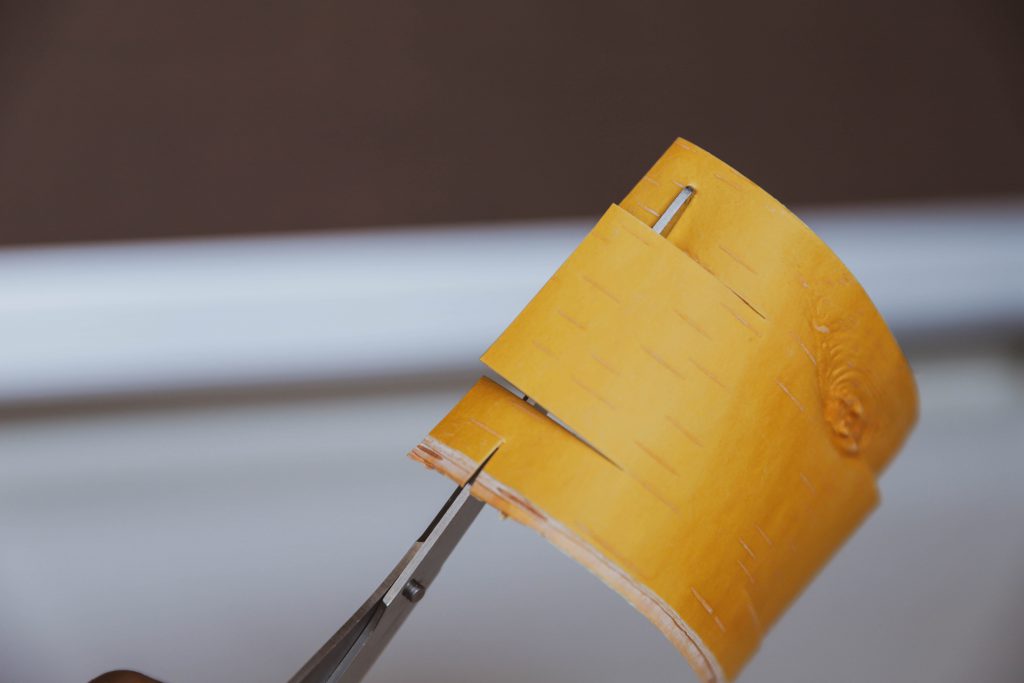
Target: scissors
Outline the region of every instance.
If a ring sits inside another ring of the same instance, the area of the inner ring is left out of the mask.
[[[291,679],[288,683],[356,683],[361,681],[418,602],[422,599],[444,563],[482,508],[483,502],[471,496],[471,487],[487,462],[488,456],[464,484],[456,489],[424,532],[380,585],[351,617],[308,661]]]

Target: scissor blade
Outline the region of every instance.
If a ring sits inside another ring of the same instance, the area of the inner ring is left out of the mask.
[[[356,683],[362,679],[438,574],[444,563],[482,508],[483,502],[471,497],[471,488],[478,475],[494,453],[492,452],[465,483],[457,488],[421,536],[385,580],[348,622],[290,679],[289,683]]]

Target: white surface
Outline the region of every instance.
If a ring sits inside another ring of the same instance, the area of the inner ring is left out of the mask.
[[[310,235],[28,249],[0,250],[0,403],[186,389],[371,378],[469,367],[572,250],[593,220],[476,226],[472,228]],[[860,280],[900,337],[909,338],[991,327],[1024,331],[1024,201],[997,203],[890,206],[801,212],[806,221],[830,244]]]
[[[311,397],[286,401],[39,416],[0,428],[0,681],[14,683],[82,682],[108,667],[135,666],[172,683],[195,681],[283,682],[360,603],[417,535],[450,491],[449,483],[401,456],[452,404],[469,379],[416,392]],[[1019,362],[998,355],[918,361],[924,415],[917,432],[882,480],[883,504],[770,634],[744,680],[782,683],[879,681],[945,683],[1015,683],[1024,667],[1019,625],[1024,609],[1024,457],[1024,372]],[[531,532],[486,510],[372,674],[371,681],[536,683],[694,680],[687,667],[667,642],[620,598]]]

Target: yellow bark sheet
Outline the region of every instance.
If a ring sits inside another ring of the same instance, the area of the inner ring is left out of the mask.
[[[647,616],[677,646],[705,681],[733,679],[757,648],[765,632],[877,502],[876,478],[903,442],[916,416],[916,394],[911,372],[897,344],[864,291],[838,259],[799,219],[737,171],[691,144],[678,139],[620,205],[612,205],[581,244],[481,359],[498,375],[536,401],[572,431],[491,380],[482,379],[411,455],[462,483],[490,453],[495,453],[474,486],[473,494],[534,529],[590,569]],[[695,193],[663,236],[651,227],[685,185]]]

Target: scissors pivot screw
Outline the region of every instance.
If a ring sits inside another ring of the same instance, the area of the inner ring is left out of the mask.
[[[405,585],[402,590],[402,595],[406,597],[409,601],[414,603],[419,601],[424,597],[426,589],[423,585],[414,579],[410,579]]]

